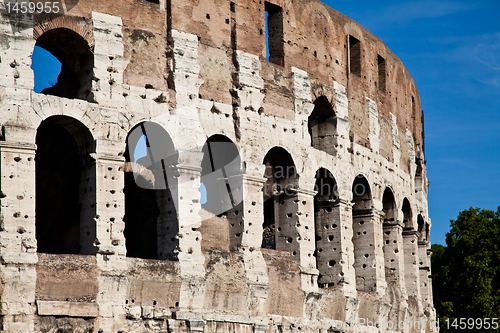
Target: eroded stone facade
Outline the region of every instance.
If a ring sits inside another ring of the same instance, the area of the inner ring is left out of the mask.
[[[157,3],[137,0],[64,2],[61,14],[8,13],[7,0],[0,0],[0,116],[1,132],[0,321],[3,332],[236,332],[276,333],[298,331],[299,322],[310,324],[301,331],[320,332],[318,320],[336,320],[345,332],[432,332],[429,321],[436,319],[432,303],[427,187],[419,96],[413,80],[401,61],[374,35],[350,19],[315,0],[215,0],[161,0]],[[214,196],[206,168],[207,143],[224,142],[234,145],[239,166],[215,182],[230,187],[231,206],[221,214],[207,206],[211,201],[228,203],[228,199]],[[158,126],[166,132],[160,144],[170,154],[161,167],[139,168],[130,144],[133,130],[142,126]],[[35,45],[45,48],[62,62],[62,71],[56,86],[35,94],[31,57]],[[137,187],[136,180],[158,184],[161,173],[169,186],[154,190]],[[406,328],[371,327],[365,323],[407,323]],[[266,10],[269,15],[269,63],[266,59]],[[201,203],[199,187],[207,183],[208,203]],[[284,176],[275,176],[279,167],[291,170]],[[419,320],[423,327],[409,326]]]

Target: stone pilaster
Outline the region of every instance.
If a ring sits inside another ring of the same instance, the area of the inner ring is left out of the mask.
[[[392,141],[393,143],[392,148],[394,160],[394,164],[398,167],[400,166],[400,160],[401,154],[400,147],[401,145],[399,137],[399,129],[397,123],[397,118],[395,114],[390,113],[390,117],[392,130]]]
[[[295,220],[293,216],[286,221],[291,220],[295,223],[295,228],[297,245],[297,249],[292,251],[292,258],[299,260],[301,268],[302,288],[304,291],[311,292],[317,292],[318,289],[317,280],[319,273],[316,267],[316,261],[314,256],[315,246],[314,215],[314,196],[317,192],[303,189],[298,189],[297,191],[296,216]],[[287,218],[292,213],[291,209],[287,214]],[[295,202],[292,200],[290,204]],[[296,250],[296,255],[293,254]]]
[[[83,182],[83,186],[89,185],[88,191],[82,191],[82,193],[92,192],[92,181],[96,188],[94,201],[82,205],[84,209],[81,214],[85,214],[85,208],[89,206],[89,211],[86,217],[82,216],[82,223],[88,225],[88,230],[81,233],[81,237],[87,237],[87,233],[93,231],[90,229],[94,228],[95,240],[94,245],[99,253],[104,254],[114,254],[125,256],[126,254],[124,231],[125,225],[123,220],[125,213],[125,198],[123,190],[124,184],[124,173],[118,169],[123,165],[125,160],[121,157],[101,154],[93,154],[95,159],[95,165],[89,165],[87,169],[95,169],[95,174],[89,175]],[[95,203],[95,209],[91,208]],[[95,213],[92,217],[92,209]]]
[[[418,304],[420,310],[422,306],[420,288],[418,259],[419,258],[418,245],[418,236],[416,231],[411,228],[405,229],[403,231],[404,257],[405,275],[405,284],[408,296],[413,298]]]
[[[430,242],[426,241],[418,241],[418,258],[419,262],[420,282],[420,289],[422,297],[422,300],[424,307],[432,306],[432,285],[430,277],[431,272],[430,269]]]
[[[201,251],[201,234],[199,230],[201,226],[201,219],[199,212],[201,208],[200,201],[200,193],[198,190],[200,186],[201,167],[202,153],[191,151],[178,151],[178,160],[177,164],[169,167],[167,171],[168,185],[172,199],[175,205],[178,223],[178,233],[176,237],[178,244],[176,251],[180,267],[180,273],[182,281],[180,296],[179,307],[186,309],[193,309],[203,307],[204,292],[205,281],[204,258]]]
[[[387,287],[387,283],[385,279],[383,243],[382,224],[381,217],[383,213],[380,210],[373,209],[357,210],[353,211],[353,237],[355,264],[354,264],[356,275],[356,286],[357,290],[370,291],[375,291],[380,295],[384,295]]]
[[[35,223],[35,144],[4,141],[0,143],[0,168],[2,172],[0,183],[0,203],[1,207],[0,224],[0,279],[2,283],[0,294],[0,314],[2,318],[2,331],[9,332],[34,332],[36,270],[35,265],[38,261],[36,252]]]
[[[366,98],[367,111],[369,119],[369,133],[368,135],[371,147],[373,152],[378,153],[380,145],[380,126],[378,117],[378,113],[377,104],[372,99]]]
[[[266,179],[262,175],[264,172],[264,166],[259,164],[247,163],[247,169],[245,174],[242,179],[243,199],[241,212],[242,216],[241,220],[243,228],[241,243],[241,251],[245,267],[247,282],[250,291],[249,296],[249,310],[254,315],[264,315],[266,310],[266,302],[269,291],[269,278],[267,272],[267,266],[260,250],[262,239],[262,221],[263,201],[262,190]]]
[[[383,247],[385,263],[385,276],[387,283],[394,283],[401,291],[403,296],[406,296],[406,289],[404,277],[405,272],[404,265],[403,239],[401,223],[397,222],[396,223],[384,222],[383,225],[383,233],[384,243]]]
[[[198,60],[198,38],[196,35],[171,29],[171,40],[173,55],[173,80],[176,93],[177,113],[183,113],[186,111],[183,107],[191,105],[198,97],[199,89],[204,80],[199,78],[200,66]]]
[[[122,30],[123,25],[121,17],[96,12],[92,12],[93,28],[93,32],[95,44],[94,49],[94,78],[92,84],[93,99],[101,105],[119,107],[125,106],[125,98],[123,95],[123,74],[129,60],[124,57],[124,48]]]
[[[16,105],[24,105],[29,106],[31,103],[31,95],[34,84],[34,75],[31,69],[31,56],[35,43],[33,36],[33,14],[27,13],[24,14],[20,13],[9,12],[9,5],[11,6],[16,2],[5,0],[0,0],[0,37],[2,41],[0,48],[0,106],[4,100]]]
[[[352,204],[344,200],[339,200],[326,205],[324,203],[315,211],[316,217],[316,254],[317,266],[320,276],[317,282],[327,286],[330,284],[337,285],[341,285],[346,296],[356,297],[356,282],[354,266],[354,247],[352,241],[353,236],[352,223]]]

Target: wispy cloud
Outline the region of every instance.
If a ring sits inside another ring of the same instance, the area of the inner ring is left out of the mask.
[[[500,33],[496,33],[491,35],[483,41],[476,45],[474,49],[474,56],[477,61],[483,65],[487,70],[487,75],[483,75],[475,78],[480,82],[491,85],[495,87],[500,88]]]
[[[399,22],[407,22],[419,19],[440,17],[473,9],[475,6],[471,4],[448,1],[440,1],[412,1],[393,5],[385,9],[384,20]]]

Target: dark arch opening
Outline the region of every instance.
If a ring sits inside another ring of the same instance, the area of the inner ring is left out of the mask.
[[[51,87],[45,89],[40,93],[73,99],[78,99],[89,100],[91,95],[93,73],[94,61],[94,56],[86,40],[76,32],[66,28],[55,28],[44,33],[37,39],[35,47],[39,47],[51,53],[61,64],[61,69],[57,78],[57,82]],[[35,80],[41,80],[40,75],[45,75],[35,69]]]
[[[408,199],[406,198],[404,198],[402,207],[403,217],[403,221],[405,228],[413,228],[411,206]]]
[[[88,128],[76,119],[65,116],[52,116],[43,121],[37,129],[36,140],[37,149],[35,157],[36,175],[36,233],[38,252],[57,254],[76,254],[88,251],[81,247],[89,244],[82,244],[81,239],[87,239],[92,243],[95,237],[91,239],[90,235],[81,235],[80,231],[88,221],[82,221],[82,203],[95,194],[95,186],[85,181],[93,171],[91,166],[93,161],[88,154],[95,150],[93,137]],[[89,199],[90,203],[95,201],[95,197]]]
[[[354,202],[353,211],[353,215],[355,211],[360,211],[370,209],[372,208],[372,199],[371,190],[367,180],[363,175],[357,175],[353,183],[352,189],[353,193],[353,204]]]
[[[425,224],[423,216],[420,214],[418,214],[417,218],[418,236],[419,241],[426,241],[427,239],[427,233],[425,229]]]
[[[212,135],[206,142],[202,150],[203,154],[202,164],[201,181],[206,190],[206,202],[202,204],[202,208],[216,215],[225,215],[229,211],[241,203],[242,199],[241,191],[237,191],[241,188],[241,176],[243,172],[241,165],[241,160],[238,149],[234,143],[228,138],[222,135]]]
[[[151,122],[144,122],[132,128],[127,137],[127,145],[125,155],[126,162],[125,185],[124,189],[125,197],[125,215],[124,219],[125,225],[124,234],[126,242],[127,257],[134,257],[148,259],[167,259],[175,256],[174,252],[177,242],[175,236],[178,230],[178,221],[174,201],[168,185],[167,175],[169,167],[177,162],[177,154],[169,134],[158,124]]]
[[[335,113],[331,104],[325,96],[322,96],[317,98],[314,104],[315,106],[311,114],[308,119],[308,130],[311,137],[311,146],[332,155],[336,154],[335,146],[337,143],[337,120]]]
[[[415,193],[418,193],[423,191],[423,172],[422,163],[421,159],[417,158],[416,161],[416,169],[414,182],[415,184]]]
[[[384,222],[389,223],[394,223],[396,218],[396,208],[395,199],[392,191],[390,188],[386,188],[384,192],[382,201],[383,205],[383,212],[385,213],[384,218]]]
[[[315,187],[315,191],[317,192],[315,196],[315,202],[324,203],[329,206],[337,201],[339,197],[338,192],[337,184],[334,177],[330,171],[324,168],[320,168],[316,173],[315,178],[316,178]]]
[[[266,155],[263,162],[265,166],[265,171],[264,176],[266,180],[263,190],[264,212],[263,233],[262,248],[276,249],[276,233],[281,231],[276,229],[277,224],[280,229],[280,218],[284,218],[283,215],[286,216],[287,212],[279,213],[296,197],[295,190],[298,177],[292,157],[286,150],[280,147],[273,147]]]

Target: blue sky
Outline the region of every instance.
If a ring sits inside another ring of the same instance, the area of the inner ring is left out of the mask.
[[[323,1],[329,6],[353,19],[382,39],[386,44],[403,62],[416,82],[425,116],[427,173],[430,183],[428,198],[429,204],[429,214],[432,221],[431,242],[445,245],[445,235],[450,229],[449,219],[456,219],[459,212],[472,206],[494,210],[500,205],[500,21],[500,0],[480,1],[373,1]],[[47,63],[47,57],[37,57],[37,53],[44,51],[36,47],[32,68],[50,73],[58,72],[58,62]],[[51,85],[36,79],[34,89],[38,92]],[[50,82],[55,83],[58,78],[41,74]],[[42,60],[37,64],[37,58]]]
[[[455,219],[460,211],[471,206],[495,210],[500,204],[500,4],[498,0],[485,1],[324,1],[324,3],[356,21],[383,40],[386,44],[403,62],[416,82],[425,116],[427,170],[430,186],[428,195],[429,215],[432,220],[431,242],[445,245],[445,235],[450,229],[449,219]]]

